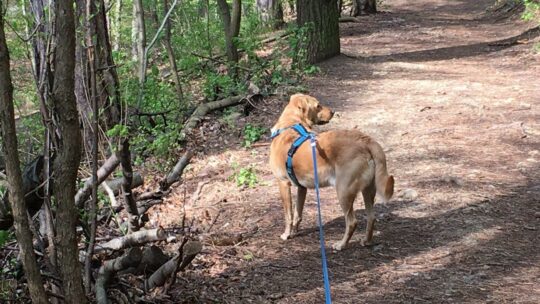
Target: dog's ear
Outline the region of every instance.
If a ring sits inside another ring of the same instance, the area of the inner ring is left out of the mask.
[[[307,104],[307,100],[306,95],[302,94],[295,94],[291,96],[289,104],[290,104],[297,108],[304,114],[306,113],[308,109]]]

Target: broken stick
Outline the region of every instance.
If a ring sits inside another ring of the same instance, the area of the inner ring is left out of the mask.
[[[191,159],[193,156],[193,152],[189,150],[180,158],[180,159],[177,163],[173,169],[160,183],[160,187],[161,191],[165,191],[168,190],[171,185],[179,180],[185,168],[189,163]]]
[[[166,236],[164,229],[160,226],[159,228],[150,230],[143,230],[131,233],[127,235],[113,239],[105,243],[96,245],[95,252],[96,253],[102,252],[106,250],[119,250],[131,247],[139,246],[146,243],[151,242],[164,240]]]
[[[107,296],[107,292],[106,287],[109,283],[111,279],[116,273],[120,271],[128,268],[137,266],[140,262],[142,257],[142,251],[136,247],[131,249],[123,255],[115,259],[106,261],[104,263],[99,270],[95,288],[96,288],[96,299],[97,303],[101,304],[105,304],[109,303]]]
[[[198,253],[202,252],[202,244],[197,241],[193,241],[186,244],[183,249],[183,254],[181,257],[179,254],[174,257],[164,264],[155,272],[154,272],[146,282],[146,289],[150,290],[156,287],[162,286],[175,270],[182,271],[188,266]],[[176,267],[178,263],[179,259],[181,259],[181,262],[178,268]]]

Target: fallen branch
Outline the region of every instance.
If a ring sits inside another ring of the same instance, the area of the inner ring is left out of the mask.
[[[221,60],[217,58],[205,56],[205,55],[198,54],[194,52],[190,52],[192,53],[190,54],[196,57],[204,59],[215,62],[221,64],[225,65],[230,63],[224,60]],[[239,68],[245,71],[249,72],[253,72],[253,70],[245,67],[235,63],[234,68]]]
[[[176,275],[178,272],[180,264],[183,260],[178,259],[175,266],[174,270],[171,272],[169,281],[165,283],[164,294],[168,294],[169,288],[175,283],[176,279]],[[184,257],[183,251],[185,245],[188,241],[188,239],[185,235],[184,237],[180,246],[179,245],[178,254],[179,256]]]
[[[109,197],[110,203],[112,207],[116,207],[119,206],[119,203],[117,202],[115,194],[113,190],[109,187],[107,182],[105,182],[101,185]]]
[[[106,184],[113,191],[114,195],[118,195],[120,192],[121,186],[123,181],[123,177],[119,177],[114,179],[105,181],[102,183],[102,187]],[[144,180],[142,176],[139,172],[133,172],[131,187],[133,189],[141,186],[144,185]]]
[[[116,168],[119,165],[120,161],[116,154],[112,154],[99,169],[97,173],[98,185],[102,183]],[[85,201],[90,197],[91,193],[93,178],[88,178],[81,189],[77,193],[75,197],[75,203],[78,208],[82,208]]]
[[[140,249],[135,247],[130,249],[127,253],[113,260],[105,261],[103,265],[99,268],[98,276],[95,287],[96,291],[96,299],[97,303],[102,304],[109,303],[107,296],[107,292],[106,287],[116,273],[120,271],[140,264],[142,257],[142,253]]]
[[[208,181],[201,181],[203,182],[199,182],[196,190],[191,199],[191,203],[194,207],[195,206],[197,202],[202,191],[202,188],[210,182]]]
[[[289,36],[291,33],[287,31],[285,31],[276,35],[262,40],[261,43],[264,44],[270,43],[282,38]]]
[[[189,150],[180,158],[180,159],[177,163],[173,169],[160,183],[160,191],[164,191],[168,190],[170,186],[174,183],[179,180],[185,168],[189,163],[189,162],[193,156],[193,152]]]
[[[154,199],[152,200],[148,200],[143,202],[139,204],[138,205],[137,209],[140,216],[144,215],[150,208],[156,205],[163,203],[163,200],[161,199]]]
[[[149,230],[143,230],[139,231],[117,238],[111,240],[105,243],[96,245],[95,253],[102,252],[106,250],[120,250],[126,248],[138,246],[150,242],[165,240],[166,236],[164,229],[160,227],[160,228]]]
[[[155,246],[145,247],[142,254],[142,258],[139,264],[126,269],[119,272],[119,274],[128,274],[140,275],[153,273],[169,260],[169,256],[165,255],[159,247]]]
[[[161,199],[150,199],[142,201],[137,203],[137,207],[138,213],[142,223],[143,221],[143,217],[148,210],[152,207],[156,205],[160,204],[164,201]],[[101,213],[98,218],[98,223],[106,219],[108,220],[114,213],[118,213],[124,209],[124,205],[118,204],[114,205],[110,208],[103,209]]]
[[[245,97],[239,96],[233,96],[220,100],[206,103],[199,105],[191,116],[186,122],[182,131],[179,138],[184,139],[188,133],[189,134],[192,129],[195,128],[207,113],[223,108],[236,105],[241,104]]]
[[[188,266],[198,253],[202,252],[202,243],[195,241],[186,243],[183,249],[183,255],[178,254],[160,267],[157,271],[154,272],[146,282],[146,289],[150,290],[156,287],[162,286],[175,270],[182,271]],[[181,258],[181,262],[177,269],[176,265]]]

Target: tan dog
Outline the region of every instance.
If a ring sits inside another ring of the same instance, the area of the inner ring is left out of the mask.
[[[368,136],[356,130],[336,130],[322,133],[317,135],[317,158],[320,187],[334,186],[346,220],[346,229],[342,240],[333,245],[333,249],[340,250],[347,245],[357,225],[353,204],[358,192],[362,192],[367,213],[367,221],[366,234],[362,241],[362,245],[368,245],[372,240],[375,217],[373,209],[374,199],[377,192],[385,201],[389,200],[393,194],[394,181],[393,177],[388,175],[385,155],[380,145]],[[315,98],[307,95],[294,94],[271,132],[283,129],[282,133],[272,140],[270,155],[270,165],[273,173],[279,182],[279,188],[285,214],[285,231],[280,237],[284,240],[293,237],[297,232],[301,221],[303,208],[308,188],[314,188],[314,176],[311,147],[308,140],[301,145],[293,156],[293,170],[299,183],[297,201],[292,209],[291,184],[286,168],[287,153],[293,142],[300,136],[295,130],[287,129],[295,124],[300,123],[310,132],[313,125],[328,123],[333,116],[333,112],[327,107],[321,106]]]

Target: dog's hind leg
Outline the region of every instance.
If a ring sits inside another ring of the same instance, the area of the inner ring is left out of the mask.
[[[338,189],[338,198],[344,214],[346,225],[346,229],[342,240],[336,243],[332,247],[336,250],[342,250],[348,243],[357,226],[357,220],[354,211],[353,204],[357,194],[356,192],[346,191]],[[350,190],[349,188],[345,190]]]
[[[281,239],[286,240],[291,237],[292,223],[293,215],[292,210],[291,189],[291,185],[289,181],[279,181],[279,188],[283,206],[284,210],[285,220],[285,232],[281,235]]]
[[[299,226],[302,220],[302,215],[305,201],[307,192],[307,188],[303,187],[298,187],[296,204],[294,204],[293,219],[292,236],[294,236],[298,231]]]
[[[366,246],[371,245],[373,234],[375,219],[374,209],[373,208],[376,191],[375,184],[373,183],[365,188],[362,192],[364,200],[365,208],[367,216],[366,233],[364,237],[361,242],[362,246]]]

